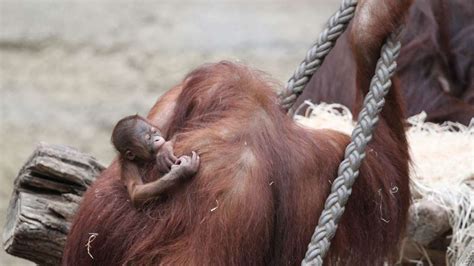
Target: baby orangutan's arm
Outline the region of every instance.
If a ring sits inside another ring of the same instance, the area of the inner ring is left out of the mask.
[[[167,192],[178,184],[178,183],[195,175],[199,167],[200,158],[194,151],[192,156],[182,156],[177,160],[176,164],[171,167],[171,171],[155,181],[149,183],[143,184],[138,168],[135,164],[129,161],[124,161],[122,168],[122,180],[126,186],[132,202],[135,207],[139,207],[149,200],[157,197]]]

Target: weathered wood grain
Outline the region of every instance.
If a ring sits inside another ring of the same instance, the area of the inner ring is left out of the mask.
[[[79,204],[83,194],[96,177],[105,167],[94,158],[67,146],[40,144],[27,161],[20,171],[14,183],[14,188],[7,213],[7,221],[3,233],[3,243],[5,249],[9,254],[27,259],[41,265],[59,265],[63,249],[72,218]]]

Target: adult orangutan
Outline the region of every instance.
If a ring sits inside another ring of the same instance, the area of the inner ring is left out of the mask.
[[[474,116],[474,40],[474,2],[463,0],[416,0],[410,10],[407,22],[402,33],[402,48],[398,63],[399,67],[396,76],[400,80],[401,93],[407,106],[407,115],[412,116],[423,111],[427,113],[427,121],[434,122],[454,121],[468,125]],[[356,96],[355,84],[356,72],[356,64],[349,46],[349,35],[345,32],[339,39],[322,66],[312,78],[306,89],[298,98],[295,106],[300,106],[306,99],[315,102],[342,103],[353,110]]]
[[[63,265],[154,265],[296,265],[302,260],[345,149],[349,141],[349,136],[330,130],[311,130],[295,124],[279,107],[274,87],[275,83],[262,73],[241,65],[225,62],[200,67],[189,74],[182,83],[165,94],[150,111],[147,119],[163,131],[166,139],[174,138],[174,151],[177,156],[195,151],[200,155],[201,165],[195,177],[185,186],[178,187],[170,199],[152,201],[139,212],[127,201],[128,195],[121,181],[117,162],[113,163],[86,192],[69,234],[63,258]],[[360,173],[325,262],[353,265],[380,264],[385,261],[393,262],[397,254],[397,245],[404,230],[409,204],[408,165],[409,159],[402,119],[403,115],[397,91],[393,90],[389,95]],[[357,88],[366,93],[383,40],[398,25],[410,1],[363,1],[351,32],[352,46],[357,64]],[[148,181],[156,179],[158,175],[155,165],[150,165],[144,176]],[[91,232],[97,236],[92,243],[87,244]],[[375,11],[379,15],[367,17]]]

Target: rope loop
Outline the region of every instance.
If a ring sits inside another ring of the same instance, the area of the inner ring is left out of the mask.
[[[334,236],[348,200],[352,192],[352,186],[359,174],[359,169],[365,156],[365,148],[372,138],[372,133],[379,120],[378,116],[385,103],[385,97],[391,86],[391,79],[396,68],[396,59],[400,51],[399,30],[389,36],[381,51],[381,56],[377,63],[375,74],[371,80],[369,92],[364,98],[363,107],[358,116],[358,120],[351,136],[351,141],[346,148],[344,160],[340,164],[338,170],[338,177],[333,181],[330,193],[326,201],[317,226],[313,234],[304,259],[301,265],[322,265],[323,260],[329,249],[331,241]],[[293,105],[313,75],[319,68],[339,37],[343,33],[354,14],[358,0],[343,0],[338,11],[329,19],[327,27],[321,32],[316,43],[308,51],[304,59],[297,68],[285,87],[279,94],[279,99],[281,107],[290,113]]]
[[[351,143],[346,147],[344,160],[341,163],[338,170],[338,176],[333,182],[330,193],[325,203],[323,210],[304,259],[301,265],[322,265],[323,260],[329,249],[330,243],[336,232],[338,223],[344,212],[347,201],[352,192],[352,186],[359,174],[359,169],[365,156],[365,149],[368,143],[372,138],[373,131],[378,121],[378,116],[385,102],[384,98],[388,92],[391,86],[391,79],[396,68],[396,62],[400,49],[400,44],[398,40],[398,31],[391,34],[381,49],[381,56],[377,63],[376,71],[374,76],[371,81],[370,90],[364,100],[364,105],[358,117],[358,121],[351,137]]]

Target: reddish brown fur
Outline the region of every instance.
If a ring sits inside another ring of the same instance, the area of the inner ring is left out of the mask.
[[[281,111],[271,82],[265,75],[243,66],[224,62],[201,67],[189,74],[183,83],[166,94],[159,100],[148,116],[151,121],[166,132],[166,137],[175,137],[175,153],[182,154],[197,150],[201,157],[201,166],[195,178],[187,185],[176,191],[172,200],[153,203],[139,213],[127,202],[127,194],[120,182],[118,165],[115,161],[86,193],[72,226],[63,257],[63,265],[80,265],[95,264],[119,265],[126,263],[137,265],[161,264],[170,265],[276,265],[299,264],[305,252],[347,144],[350,137],[330,130],[311,130],[300,127]],[[397,95],[395,91],[389,95],[385,110],[367,154],[330,251],[327,261],[333,264],[338,257],[351,265],[381,264],[385,259],[392,261],[397,252],[397,245],[404,229],[409,202],[408,171],[408,154]],[[375,37],[353,38],[357,56],[374,56],[365,46],[374,43],[373,49],[378,49],[383,38],[392,31],[396,21],[408,4],[403,1],[393,1],[404,5],[391,8],[394,15],[382,14],[383,21],[389,21]],[[85,247],[89,233],[99,233],[90,250],[95,260],[88,256]],[[365,61],[359,61],[358,68],[372,69],[375,58]],[[149,169],[145,177],[151,181],[158,175],[155,169]],[[368,76],[361,70],[358,87],[367,82]]]
[[[402,36],[402,49],[398,62],[397,78],[399,79],[403,98],[407,105],[407,115],[411,116],[419,113],[424,110],[428,113],[427,121],[436,122],[457,121],[467,125],[474,115],[474,57],[472,45],[474,41],[474,2],[462,0],[449,1],[445,0],[416,0],[410,11]],[[310,99],[314,102],[331,102],[341,103],[354,109],[356,65],[349,46],[348,34],[344,33],[336,44],[335,48],[330,52],[323,65],[313,77],[307,88],[299,98],[295,106],[299,106],[304,100]]]

